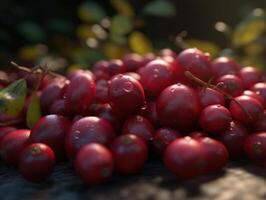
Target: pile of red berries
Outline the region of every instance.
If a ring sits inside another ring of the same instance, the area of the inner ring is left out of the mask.
[[[1,160],[18,168],[26,179],[32,181],[42,181],[50,175],[56,162],[68,159],[72,162],[78,176],[88,184],[97,184],[109,179],[114,170],[124,175],[137,173],[143,168],[149,154],[155,154],[162,159],[166,167],[179,178],[186,179],[223,168],[229,159],[249,158],[254,163],[266,167],[266,76],[259,70],[253,67],[242,67],[232,59],[221,57],[212,60],[208,54],[194,48],[185,50],[178,54],[168,49],[164,49],[156,55],[151,53],[143,56],[130,53],[121,60],[99,61],[90,70],[75,70],[63,77],[57,78],[43,78],[38,90],[43,116],[34,126],[31,130],[25,129],[23,122],[16,126],[8,126],[0,128],[0,144]],[[37,74],[27,77],[29,88]]]

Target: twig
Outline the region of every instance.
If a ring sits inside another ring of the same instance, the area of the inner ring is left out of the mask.
[[[218,87],[217,86],[210,83],[205,82],[192,74],[190,71],[186,71],[185,70],[184,75],[187,77],[191,80],[195,82],[204,87],[207,87],[217,91],[223,94],[226,98],[235,102],[249,118],[251,121],[252,119],[252,117],[248,111],[231,95]]]

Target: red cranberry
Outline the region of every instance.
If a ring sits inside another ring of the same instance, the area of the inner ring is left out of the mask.
[[[17,129],[15,127],[7,126],[5,127],[0,127],[0,144],[1,142],[1,141],[5,136],[11,132],[15,131]]]
[[[240,68],[239,64],[234,60],[226,57],[220,57],[212,61],[211,66],[212,72],[215,79],[217,79],[222,76],[224,75],[231,74],[238,74],[238,72]]]
[[[262,96],[262,97],[266,103],[266,83],[258,83],[256,84],[251,87],[251,90]]]
[[[131,54],[127,54],[123,59],[123,62],[127,72],[134,72],[138,70],[139,68],[143,66],[143,59],[140,55],[132,53]]]
[[[135,135],[128,134],[126,135],[122,135],[115,139],[112,144],[112,151],[115,164],[115,169],[116,167],[117,171],[123,174],[133,174],[138,172],[143,168],[148,156],[148,150],[147,146],[143,140]]]
[[[243,92],[244,88],[242,80],[238,77],[234,75],[224,75],[217,80],[217,84],[223,83],[224,85],[224,91],[228,93],[234,97],[241,95]]]
[[[203,137],[205,138],[199,138],[198,141],[202,144],[204,149],[206,150],[207,164],[207,171],[213,171],[221,169],[223,167],[224,167],[228,160],[229,156],[228,150],[226,148],[222,143],[214,139],[212,139],[208,137]]]
[[[255,163],[259,165],[265,166],[266,162],[266,132],[261,132],[253,134],[252,134],[246,137],[245,144],[244,146],[245,152],[249,159],[253,161]]]
[[[106,103],[108,102],[108,81],[103,79],[101,79],[96,82],[96,90],[95,99],[97,102]]]
[[[159,128],[155,133],[153,139],[153,145],[157,151],[157,152],[162,153],[163,153],[168,145],[177,138],[181,137],[180,132],[179,134],[176,130],[169,128]]]
[[[266,103],[261,95],[258,94],[258,92],[256,92],[249,90],[245,90],[243,93],[243,95],[249,96],[254,98],[259,101],[262,105],[264,108],[266,105]]]
[[[24,129],[20,129],[13,131],[8,134],[2,138],[0,145],[0,149],[1,155],[2,160],[9,164],[16,166],[17,166],[19,159],[21,153],[24,148],[27,144],[30,134],[30,130]]]
[[[95,76],[96,80],[104,79],[106,80],[110,79],[110,76],[108,72],[108,65],[109,65],[108,61],[102,60],[94,64],[94,67],[93,65],[92,70]]]
[[[112,76],[123,73],[127,70],[126,69],[122,61],[118,59],[113,59],[109,61],[108,64],[107,71],[108,69],[108,73],[111,77]]]
[[[145,115],[149,120],[149,121],[153,123],[154,126],[158,126],[159,122],[158,116],[157,113],[156,105],[156,101],[148,101],[147,104],[147,111],[146,109],[147,113]]]
[[[144,139],[146,142],[150,142],[152,139],[153,138],[154,130],[152,125],[149,121],[149,120],[139,115],[138,115],[128,118],[125,122],[123,128],[123,134],[131,134],[136,135]]]
[[[55,163],[55,156],[53,150],[48,146],[44,144],[40,143],[35,143],[28,146],[22,151],[19,161],[19,169],[23,176],[23,177],[29,181],[37,182],[41,181],[45,179],[52,173]]]
[[[240,158],[243,154],[243,148],[245,139],[248,134],[248,133],[244,126],[240,124],[241,123],[234,121],[236,122],[231,122],[230,126],[227,130],[223,132],[218,136],[218,140],[222,142],[225,145],[229,152],[230,157],[234,159]]]
[[[184,137],[186,138],[179,138],[175,140],[171,143],[168,146],[165,151],[164,158],[164,162],[167,168],[178,177],[187,179],[188,178],[192,178],[199,175],[203,174],[205,171],[208,163],[205,157],[205,151],[202,144],[196,140],[193,139],[189,137]]]
[[[196,132],[191,132],[189,135],[190,137],[197,140],[197,139],[201,138],[208,137],[208,134],[204,132],[194,131]]]
[[[231,101],[230,106],[230,110],[232,115],[234,119],[244,124],[248,124],[247,125],[254,123],[262,117],[263,113],[263,107],[260,102],[253,98],[248,96],[243,95],[238,97],[237,98],[236,96],[235,101]],[[234,102],[237,101],[238,103]]]
[[[163,89],[170,85],[174,83],[175,79],[174,67],[172,69],[171,65],[164,61],[160,59],[156,59],[156,60],[150,62],[144,67],[139,70],[139,73],[141,77],[141,82],[145,91],[147,95],[152,96],[158,96]]]
[[[262,117],[262,118],[255,123],[253,127],[255,130],[256,131],[260,132],[265,131],[266,131],[266,111],[265,109]]]
[[[126,75],[130,76],[138,81],[142,80],[141,79],[140,75],[138,73],[134,72],[127,72],[123,74]]]
[[[109,94],[109,99],[111,107],[113,108],[115,113],[122,116],[126,116],[132,114],[133,114],[139,111],[143,105],[145,100],[144,91],[141,85],[138,81],[131,77],[126,75],[121,75],[121,74],[113,77],[110,81],[108,90]]]
[[[174,127],[186,130],[192,129],[198,117],[200,110],[200,105],[198,97],[194,90],[189,87],[185,85],[179,84],[174,84],[164,89],[160,95],[157,100],[157,113],[159,118],[162,125],[167,126]]]
[[[210,105],[218,104],[223,105],[225,104],[225,99],[223,94],[217,91],[210,88],[201,88],[198,90],[198,94],[202,109]]]
[[[182,72],[189,71],[194,75],[204,81],[208,81],[211,77],[210,61],[208,56],[199,50],[195,48],[192,48],[184,50],[177,56],[177,61],[178,65],[182,70]],[[182,74],[181,74],[182,76],[184,75]],[[191,82],[190,79],[189,82]]]
[[[86,183],[90,185],[93,185],[101,183],[107,180],[112,174],[114,166],[114,164],[111,152],[105,147],[103,145],[95,143],[91,143],[84,146],[78,151],[74,164],[75,170],[79,177]]]
[[[53,102],[61,98],[63,94],[63,89],[65,85],[65,83],[61,81],[55,81],[45,87],[42,91],[42,93],[40,97],[40,101],[42,110],[44,112],[50,111],[49,110]]]
[[[260,81],[262,77],[262,73],[257,69],[253,67],[245,67],[240,70],[240,77],[242,80],[245,87],[245,88],[249,88],[253,86],[255,84],[259,82],[260,82]]]
[[[199,121],[201,126],[205,131],[214,133],[224,131],[230,126],[230,123],[232,120],[231,114],[229,110],[223,106],[219,105],[210,105],[212,106],[207,106],[207,107],[203,109],[200,115]]]
[[[66,107],[69,113],[81,113],[85,112],[88,107],[91,103],[92,102],[95,95],[95,85],[94,81],[92,77],[86,73],[80,73],[75,76],[74,76],[69,85],[66,89],[64,96],[66,103]]]
[[[104,105],[99,105],[96,109],[94,113],[97,117],[107,120],[112,125],[115,130],[119,130],[121,126],[122,120],[118,117],[117,117],[113,111],[113,110],[109,104],[102,104]]]
[[[54,101],[50,108],[50,113],[53,114],[59,115],[66,116],[70,113],[68,113],[66,107],[66,103],[64,99],[61,99]]]
[[[143,66],[144,66],[153,60],[157,59],[156,58],[156,55],[152,53],[148,53],[144,55],[143,58]]]
[[[62,116],[56,115],[48,115],[46,116],[41,118],[34,126],[31,131],[31,136],[30,134],[29,142],[30,144],[35,143],[43,143],[50,146],[59,158],[63,156],[64,154],[64,143],[66,135],[69,130],[71,126],[71,122]]]
[[[96,117],[85,117],[73,123],[72,127],[68,133],[66,137],[66,151],[69,157],[69,158],[73,158],[79,149],[83,146],[89,143],[95,143],[93,142],[100,143],[105,145],[109,145],[112,141],[115,135],[113,131],[113,129],[109,122],[104,119],[103,119]]]

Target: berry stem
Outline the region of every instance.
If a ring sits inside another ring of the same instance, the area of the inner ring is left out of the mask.
[[[190,72],[185,70],[184,75],[193,81],[204,87],[207,87],[217,91],[223,94],[226,98],[235,102],[243,111],[244,112],[245,112],[248,117],[252,120],[252,117],[248,111],[236,100],[235,99],[235,98],[228,93],[218,87],[217,86],[210,83],[205,82],[194,75]]]

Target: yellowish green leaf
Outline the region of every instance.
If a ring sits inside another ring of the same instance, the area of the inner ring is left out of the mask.
[[[85,21],[88,22],[100,22],[104,17],[106,15],[104,11],[97,3],[93,2],[92,2],[87,1],[80,5],[80,7],[78,9],[78,15],[80,19]]]
[[[0,91],[0,112],[8,116],[13,117],[17,116],[22,110],[25,102],[27,89],[26,82],[24,79],[19,79],[5,88]]]
[[[93,32],[92,27],[91,25],[81,24],[83,25],[78,26],[76,32],[76,33],[78,37],[79,38],[84,39],[96,37],[96,34]]]
[[[144,14],[156,16],[161,17],[172,17],[176,15],[176,9],[175,7],[170,1],[166,0],[154,0],[156,1],[152,1],[145,6],[144,10]]]
[[[28,108],[27,113],[26,119],[27,125],[30,128],[32,128],[36,122],[40,119],[41,115],[40,101],[38,96],[35,94],[31,97],[31,101]]]
[[[111,3],[112,5],[118,12],[119,13],[122,15],[128,16],[129,17],[133,17],[134,15],[134,11],[132,7],[128,1],[126,0],[111,0]]]
[[[143,34],[143,33],[136,31],[135,31],[131,33],[129,37],[129,45],[132,51],[139,54],[144,54],[150,52],[154,51],[153,50],[152,44],[148,37]]]
[[[111,31],[113,34],[122,35],[129,33],[133,28],[133,24],[132,19],[126,16],[122,15],[117,15],[113,17],[111,23],[111,28],[110,26]]]
[[[209,41],[200,40],[194,39],[189,39],[185,41],[187,42],[186,43],[191,47],[195,47],[205,52],[211,53],[209,54],[213,57],[219,56],[218,55],[218,54],[220,50],[219,46]]]
[[[121,58],[129,52],[126,48],[122,46],[112,42],[107,42],[102,45],[102,51],[104,54],[108,59],[117,58]]]

